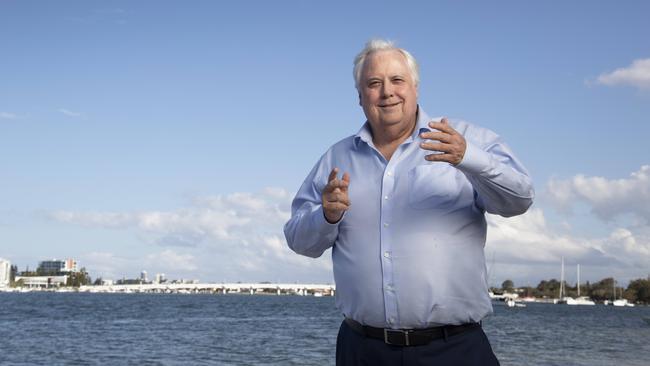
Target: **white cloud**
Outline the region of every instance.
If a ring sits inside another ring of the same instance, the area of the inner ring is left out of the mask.
[[[618,228],[613,231],[608,238],[604,239],[600,245],[604,250],[609,252],[620,260],[625,262],[632,266],[646,268],[650,267],[650,235],[647,234],[648,228],[643,228],[637,227],[635,228]]]
[[[128,230],[142,241],[142,250],[155,249],[137,258],[128,259],[98,254],[89,257],[89,268],[96,266],[104,272],[126,273],[135,276],[142,269],[174,275],[213,281],[262,280],[279,281],[331,281],[331,266],[329,252],[316,260],[300,256],[288,249],[281,229],[288,218],[292,195],[281,189],[267,189],[257,193],[237,193],[196,198],[186,207],[168,211],[128,212],[55,212],[50,216],[58,222],[116,230]],[[579,262],[583,267],[583,279],[596,280],[615,275],[622,281],[645,276],[650,264],[650,226],[643,224],[625,226],[608,224],[608,232],[598,238],[574,231],[569,222],[549,222],[542,208],[532,208],[526,214],[511,218],[488,215],[487,260],[491,267],[491,253],[495,253],[498,281],[510,277],[516,280],[526,278],[535,284],[541,279],[558,278],[560,261],[563,256],[569,266]],[[650,168],[643,167],[626,179],[606,180],[602,178],[576,177],[566,181],[554,181],[548,184],[559,203],[570,206],[577,200],[581,200],[598,209],[602,217],[621,214],[645,215],[644,205],[638,197],[647,197],[647,184]],[[616,200],[626,201],[625,205],[613,205]]]
[[[645,277],[650,266],[650,166],[642,166],[639,170],[622,179],[606,179],[602,177],[589,177],[578,175],[566,180],[552,179],[547,185],[546,193],[557,208],[568,213],[566,221],[549,223],[542,208],[534,208],[525,214],[509,219],[488,215],[487,261],[491,265],[490,253],[494,253],[496,270],[500,279],[517,276],[530,278],[533,285],[542,278],[559,277],[559,266],[562,256],[570,266],[578,263],[584,266],[583,278],[599,279],[614,276],[624,282],[633,278]],[[573,218],[570,210],[578,205],[586,206],[593,215],[582,215],[580,219],[606,230],[605,234],[594,237],[593,232],[577,232],[570,223]],[[575,275],[568,268],[567,279],[575,282]],[[493,284],[501,284],[493,279]],[[626,220],[614,220],[620,217]]]
[[[617,69],[609,73],[601,74],[597,79],[598,83],[611,86],[614,85],[628,85],[640,88],[650,88],[650,58],[646,59],[641,59],[633,61],[632,65],[622,68]]]
[[[82,113],[78,112],[71,111],[67,109],[61,108],[58,111],[63,114],[69,117],[78,117],[82,116]]]
[[[491,249],[499,252],[499,261],[504,263],[519,264],[523,263],[532,264],[540,264],[559,263],[562,257],[567,257],[585,264],[599,264],[615,259],[597,246],[598,241],[588,240],[565,233],[558,233],[559,230],[549,226],[546,221],[543,211],[538,208],[530,209],[526,214],[511,218],[505,218],[488,214],[488,222],[489,226],[487,244]]]
[[[94,277],[93,278],[101,277],[107,279],[137,278],[142,270],[148,270],[150,277],[156,273],[173,273],[177,276],[191,277],[199,268],[198,261],[194,255],[185,253],[180,253],[170,249],[166,249],[162,251],[149,254],[142,257],[127,257],[108,252],[91,252],[83,254],[77,258],[79,264],[89,270]]]
[[[133,220],[133,215],[128,213],[95,213],[91,212],[83,213],[79,213],[67,211],[58,211],[50,213],[49,217],[57,221],[67,223],[76,224],[89,227],[117,228],[129,226]]]
[[[80,255],[77,259],[78,264],[90,271],[93,278],[100,277],[104,279],[120,279],[126,276],[131,278],[135,277],[138,272],[135,272],[134,268],[138,268],[137,263],[132,259],[119,256],[109,252],[90,252]]]
[[[138,262],[140,267],[155,268],[166,273],[176,273],[181,268],[195,270],[201,273],[201,277],[214,279],[229,278],[236,280],[253,279],[274,280],[282,277],[286,280],[307,279],[331,279],[331,265],[328,253],[316,260],[297,255],[287,247],[282,230],[284,224],[290,216],[291,195],[283,189],[269,188],[259,193],[239,193],[195,198],[189,206],[170,211],[126,212],[82,212],[60,211],[51,213],[49,217],[55,221],[88,227],[97,227],[114,230],[129,230],[145,244],[167,247],[166,251],[150,255]],[[128,273],[136,271],[138,267],[133,264]]]
[[[13,120],[18,119],[18,116],[12,113],[2,111],[1,113],[0,111],[0,119],[8,119]]]
[[[197,270],[198,266],[196,262],[196,258],[190,254],[183,254],[177,253],[170,248],[159,253],[150,254],[145,262],[145,266],[150,267],[154,265],[163,268],[174,268],[186,272],[192,272]]]
[[[517,284],[536,285],[541,279],[560,278],[560,262],[563,257],[568,267],[565,279],[573,284],[576,280],[574,272],[569,268],[576,264],[581,264],[583,269],[582,280],[596,280],[614,276],[623,283],[635,278],[645,277],[650,266],[650,231],[648,227],[614,228],[607,236],[592,238],[567,231],[563,222],[556,226],[547,223],[543,211],[537,207],[523,215],[511,218],[488,215],[488,233],[486,251],[486,258],[490,272],[490,285],[500,285],[502,280],[507,278],[514,279]]]
[[[604,220],[611,220],[621,215],[631,214],[647,224],[650,223],[650,165],[644,165],[638,171],[631,174],[629,178],[611,180],[601,177],[586,177],[582,175],[578,175],[568,180],[551,180],[547,186],[549,196],[554,204],[563,211],[569,211],[578,203],[586,203],[595,215]]]

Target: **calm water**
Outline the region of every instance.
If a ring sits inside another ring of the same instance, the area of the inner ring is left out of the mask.
[[[332,365],[334,361],[335,339],[341,320],[331,297],[222,295],[90,294],[43,293],[13,294],[0,292],[0,365],[253,365],[264,364],[287,365]],[[642,320],[650,315],[650,307],[618,308],[601,306],[589,307],[571,307],[564,305],[529,304],[527,308],[512,309],[495,305],[495,314],[484,322],[484,328],[502,365],[648,365],[650,357],[650,326]]]

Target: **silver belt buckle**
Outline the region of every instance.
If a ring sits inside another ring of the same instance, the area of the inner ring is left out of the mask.
[[[409,330],[397,330],[384,328],[384,340],[386,344],[391,345],[397,345],[395,344],[390,342],[388,337],[389,333],[393,333],[404,334],[405,340],[405,346],[410,346],[409,335]]]

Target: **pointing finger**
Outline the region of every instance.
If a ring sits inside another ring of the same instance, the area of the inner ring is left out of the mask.
[[[338,168],[334,167],[336,168],[333,168],[329,175],[328,179],[328,183],[337,178],[338,170]]]

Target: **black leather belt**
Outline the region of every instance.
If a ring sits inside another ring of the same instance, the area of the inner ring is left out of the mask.
[[[448,337],[462,333],[468,330],[480,327],[480,323],[470,323],[458,325],[449,325],[431,328],[421,329],[413,329],[403,330],[397,329],[379,328],[363,325],[349,318],[345,318],[345,323],[349,326],[356,332],[365,336],[382,340],[387,344],[399,346],[414,346],[425,345],[434,340]]]

